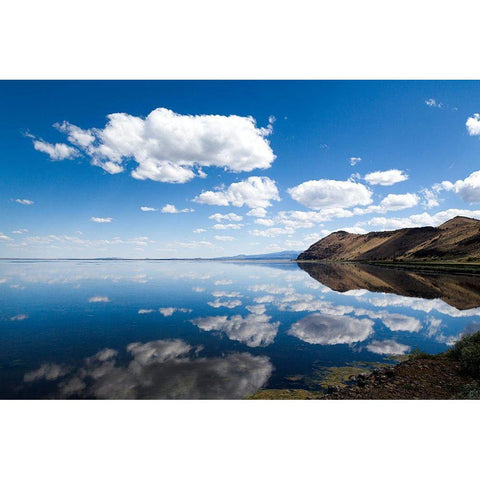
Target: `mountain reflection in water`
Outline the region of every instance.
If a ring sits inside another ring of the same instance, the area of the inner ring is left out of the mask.
[[[316,380],[324,367],[392,361],[390,356],[404,354],[416,347],[431,353],[444,351],[463,333],[480,329],[480,278],[475,276],[425,273],[355,264],[297,264],[292,262],[135,261],[0,261],[0,398],[156,398],[161,399],[246,398],[263,388],[295,388],[322,389]]]
[[[439,298],[452,306],[461,310],[480,307],[480,276],[464,275],[441,273],[429,273],[405,270],[400,268],[379,266],[355,263],[299,263],[299,266],[313,278],[333,290],[340,292],[347,292],[351,290],[365,289],[372,292],[379,292],[392,293],[404,296],[431,299]]]

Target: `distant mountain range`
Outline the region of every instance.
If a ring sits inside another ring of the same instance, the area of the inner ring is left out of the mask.
[[[335,232],[313,244],[305,251],[298,256],[298,260],[367,261],[393,261],[397,260],[414,261],[480,261],[480,221],[466,217],[457,216],[437,227],[406,228],[392,231],[372,232],[365,234],[355,234],[342,231]]]
[[[293,251],[287,250],[288,251],[273,252],[275,253],[259,254],[245,255],[245,254],[228,257],[219,257],[214,260],[295,260],[301,252],[297,251]]]

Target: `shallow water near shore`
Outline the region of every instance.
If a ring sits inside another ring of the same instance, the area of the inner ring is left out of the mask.
[[[0,262],[0,398],[161,398],[184,399],[211,398],[247,398],[261,389],[301,389],[322,392],[322,373],[333,367],[345,367],[392,361],[392,356],[406,354],[414,347],[433,354],[445,351],[463,333],[480,329],[480,277],[464,275],[422,274],[381,267],[350,265],[298,265],[294,262],[138,261],[99,261],[91,260],[49,261],[5,260]]]

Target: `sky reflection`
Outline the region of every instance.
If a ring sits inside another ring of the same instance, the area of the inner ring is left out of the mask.
[[[385,361],[387,356],[404,354],[416,347],[432,353],[446,350],[462,333],[480,330],[480,304],[475,304],[477,277],[447,275],[444,280],[450,291],[439,289],[443,276],[416,275],[414,284],[426,283],[416,291],[402,284],[401,293],[395,292],[392,271],[368,271],[366,277],[350,279],[357,271],[305,271],[294,263],[163,262],[159,261],[73,261],[25,262],[1,261],[0,266],[0,397],[6,398],[246,398],[260,388],[289,388],[293,376],[309,376],[317,367],[348,364],[359,361]],[[464,306],[457,292],[466,292]]]

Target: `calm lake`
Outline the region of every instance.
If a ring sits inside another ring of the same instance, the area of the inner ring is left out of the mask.
[[[292,262],[138,261],[21,261],[0,261],[0,398],[77,398],[240,399],[249,397],[260,389],[291,389],[322,390],[319,380],[328,367],[393,362],[392,356],[405,354],[415,347],[430,353],[445,351],[462,333],[480,329],[480,277],[411,272],[398,269],[353,265],[296,264]]]

